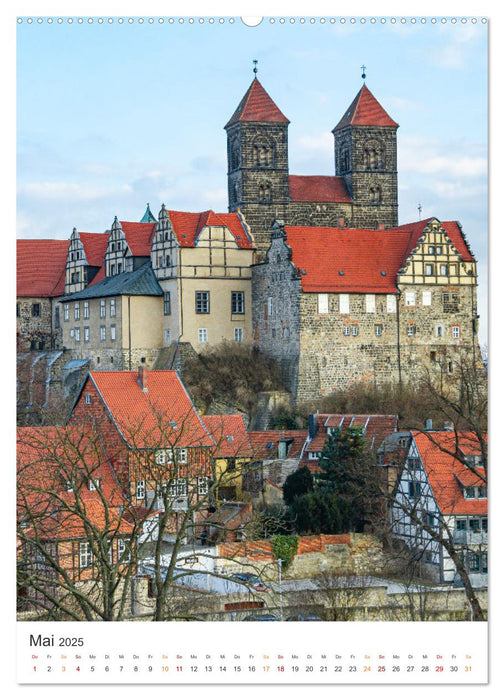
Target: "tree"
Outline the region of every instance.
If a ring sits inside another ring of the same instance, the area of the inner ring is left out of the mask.
[[[184,612],[174,588],[188,576],[183,562],[200,543],[218,504],[216,496],[220,485],[229,476],[224,469],[216,477],[212,461],[220,446],[195,431],[195,411],[174,418],[152,405],[152,411],[141,422],[115,424],[106,414],[73,420],[68,426],[18,429],[18,601],[20,609],[44,619],[65,620],[123,620],[137,613],[140,608],[153,620],[174,619]],[[148,570],[151,577],[151,599],[147,598],[140,575]],[[214,521],[213,527],[233,537],[234,528]],[[224,574],[211,571],[211,576],[229,578]],[[209,551],[207,561],[216,557]]]
[[[313,477],[310,471],[307,467],[302,467],[289,475],[286,478],[283,488],[283,497],[284,501],[287,505],[291,505],[294,499],[309,492],[313,491],[314,485]]]

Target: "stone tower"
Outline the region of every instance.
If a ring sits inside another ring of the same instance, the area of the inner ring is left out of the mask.
[[[369,90],[364,84],[352,103],[333,131],[335,155],[335,175],[343,177],[353,202],[352,210],[352,226],[365,228],[392,227],[398,225],[397,166],[397,123],[393,121]]]
[[[268,248],[271,223],[276,219],[285,218],[289,200],[288,141],[288,120],[275,104],[257,78],[255,77],[225,128],[227,136],[228,172],[228,191],[229,211],[234,212],[239,209],[244,212],[247,222],[255,236],[257,245],[261,248]]]

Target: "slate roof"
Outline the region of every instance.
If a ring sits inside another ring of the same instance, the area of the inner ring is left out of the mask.
[[[17,297],[56,297],[64,294],[65,270],[69,246],[69,240],[27,239],[18,239],[17,244]]]
[[[363,85],[342,118],[336,126],[333,131],[344,128],[348,126],[375,126],[398,127],[399,125],[391,118],[372,94],[365,84]]]
[[[253,246],[246,227],[237,213],[216,213],[211,210],[200,212],[184,212],[171,210],[167,210],[177,241],[181,247],[194,247],[197,243],[198,237],[204,228],[210,226],[222,226],[227,227],[233,236],[239,248],[252,250]]]
[[[125,295],[138,296],[162,296],[163,292],[155,276],[149,261],[133,272],[126,272],[106,278],[95,283],[78,292],[72,294],[65,297],[64,302],[68,301]]]
[[[443,514],[485,515],[488,511],[488,498],[468,499],[464,498],[462,486],[468,486],[487,485],[483,478],[484,473],[482,468],[470,469],[452,455],[442,450],[455,452],[456,438],[461,439],[467,445],[472,444],[471,451],[474,455],[475,435],[470,433],[457,434],[452,431],[436,431],[425,433],[414,431],[413,436],[437,504]]]
[[[237,122],[258,122],[262,123],[267,122],[289,123],[289,121],[278,108],[257,78],[255,78],[240,102],[237,108],[228,122],[225,127],[226,128]]]
[[[88,378],[96,388],[111,417],[128,445],[137,449],[175,446],[180,447],[214,447],[215,443],[206,429],[177,373],[172,370],[162,370],[150,371],[145,368],[148,391],[143,391],[139,382],[139,375],[137,371],[122,371],[90,372]]]
[[[397,274],[404,266],[431,219],[420,221],[384,230],[298,226],[285,226],[286,241],[292,250],[292,262],[301,272],[302,291],[312,292],[396,293]],[[443,228],[464,261],[474,261],[458,222],[442,222]]]
[[[289,189],[291,201],[330,202],[350,203],[353,201],[347,189],[344,178],[339,176],[311,176],[289,175]]]

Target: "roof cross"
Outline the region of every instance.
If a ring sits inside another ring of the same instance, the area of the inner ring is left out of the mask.
[[[253,69],[254,74],[257,75],[258,70],[257,65],[258,61],[257,59],[253,59],[254,68]]]
[[[422,206],[420,203],[417,208],[419,212],[419,220],[421,219],[422,207]]]
[[[362,76],[361,76],[364,81],[366,78],[366,72],[365,74],[366,67],[367,66],[363,65],[361,67],[362,72]]]

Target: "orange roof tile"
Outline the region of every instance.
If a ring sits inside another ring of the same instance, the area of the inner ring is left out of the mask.
[[[465,498],[460,484],[464,486],[486,485],[483,470],[479,468],[473,471],[460,462],[453,454],[456,448],[456,439],[461,437],[465,444],[475,444],[475,436],[470,433],[458,434],[452,431],[436,431],[425,433],[414,431],[413,436],[435,498],[440,509],[443,514],[485,515],[488,511],[488,503],[487,498],[470,499]]]
[[[256,77],[254,79],[232,116],[226,125],[226,128],[237,122],[268,122],[289,123],[289,120],[284,116]]]
[[[120,221],[121,227],[125,235],[128,246],[133,256],[138,257],[150,257],[151,246],[155,231],[155,223],[145,223]]]
[[[223,458],[242,457],[250,457],[252,454],[252,448],[242,415],[240,414],[232,414],[228,415],[205,415],[200,417],[216,444],[216,455]]]
[[[123,371],[89,372],[89,378],[96,388],[124,439],[132,447],[141,448],[169,446],[188,447],[213,447],[215,443],[206,429],[177,373],[171,370],[147,371],[147,391],[143,391],[138,380],[138,371]]]
[[[291,200],[296,201],[333,202],[340,202],[351,203],[352,199],[347,189],[344,178],[339,176],[309,176],[289,175],[289,188]]]
[[[249,435],[253,453],[254,459],[278,459],[278,444],[280,440],[285,440],[292,441],[291,447],[287,456],[289,459],[294,458],[298,458],[300,455],[307,437],[307,430],[267,430],[265,431],[249,431]]]
[[[102,267],[104,257],[108,242],[108,233],[93,233],[79,232],[79,237],[84,249],[85,254],[88,265],[94,267]]]
[[[364,84],[344,115],[333,131],[337,129],[341,129],[348,126],[377,126],[398,127],[399,125],[393,120],[390,117],[369,90]]]
[[[55,297],[64,294],[65,270],[69,245],[69,240],[23,239],[17,241],[17,297]]]
[[[227,227],[233,236],[239,248],[246,249],[252,249],[253,246],[246,229],[237,213],[216,213],[211,210],[196,213],[167,210],[168,214],[179,245],[183,247],[194,247],[197,243],[197,238],[204,228],[210,226],[223,226]]]

